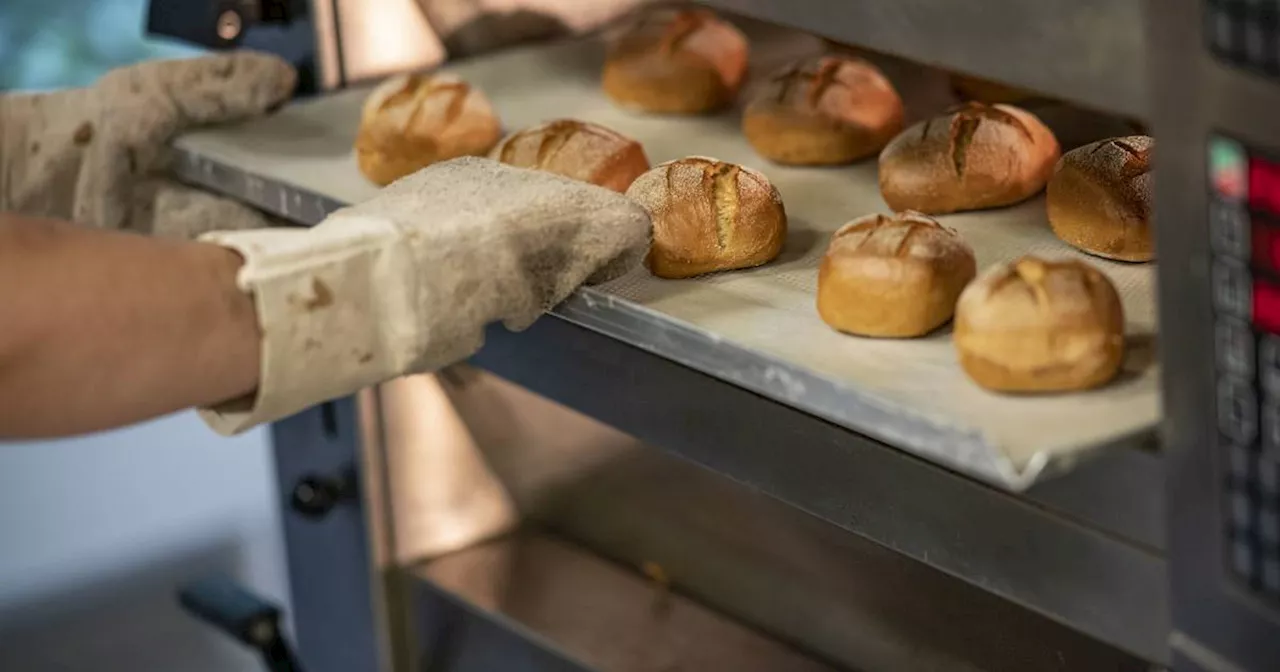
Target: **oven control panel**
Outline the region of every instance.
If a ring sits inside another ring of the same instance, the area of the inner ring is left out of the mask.
[[[1209,199],[1212,264],[1213,301],[1215,320],[1216,416],[1220,446],[1226,563],[1236,581],[1250,592],[1280,603],[1280,162],[1259,155],[1234,139],[1217,136],[1210,138],[1208,153]]]
[[[1216,57],[1233,65],[1274,77],[1280,75],[1280,0],[1209,0],[1203,3],[1205,29],[1204,33],[1208,47]]]

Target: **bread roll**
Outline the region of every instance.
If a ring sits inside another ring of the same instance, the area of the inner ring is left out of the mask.
[[[878,152],[902,129],[904,104],[883,73],[866,61],[849,56],[828,55],[804,60],[778,74],[745,110],[742,124],[743,132],[758,153],[777,163],[792,165],[828,165],[849,163]]]
[[[786,215],[780,195],[766,177],[752,169],[703,157],[690,157],[662,164],[639,177],[626,193],[650,213],[653,224],[653,242],[646,262],[653,275],[664,278],[684,278],[717,271],[758,266],[773,260],[781,251],[786,234]]]
[[[394,76],[375,88],[364,104],[355,146],[358,167],[365,176],[376,184],[385,185],[433,163],[467,155],[484,155],[499,140],[501,133],[500,123],[487,97],[480,91],[455,76],[445,74],[415,75]]]
[[[817,308],[820,316],[830,326],[840,331],[863,336],[908,338],[927,334],[951,319],[960,293],[977,273],[973,251],[958,233],[919,213],[906,212],[890,216],[874,214],[851,221],[836,232],[822,261],[818,277]]]
[[[941,116],[913,125],[893,139],[879,157],[879,176],[881,192],[886,203],[895,211],[912,210],[933,214],[1007,206],[1026,199],[1043,189],[1059,156],[1059,146],[1052,133],[1034,115],[1013,106],[969,103]]]
[[[1049,222],[1060,239],[1086,252],[1110,259],[1140,262],[1154,259],[1151,223],[1153,190],[1151,164],[1152,137],[1130,136],[1100,141],[1072,150],[1062,156],[1047,187],[1047,209]]]
[[[1053,392],[1092,388],[1110,381],[1120,368],[1124,352],[1124,319],[1121,301],[1110,280],[1091,265],[1075,260],[1053,262],[1026,256],[1014,262],[994,266],[967,287],[960,296],[955,315],[954,340],[963,369],[977,384],[992,390],[1006,392]]]
[[[706,10],[657,10],[649,13],[618,40],[608,54],[603,71],[603,89],[614,102],[625,108],[654,113],[692,114],[710,112],[723,108],[734,100],[743,81],[747,65],[747,40],[735,27]]]
[[[590,183],[624,193],[633,181],[651,167],[642,147],[638,142],[600,125],[569,119],[561,119],[517,132],[504,139],[491,151],[490,158],[519,167],[543,170]]]

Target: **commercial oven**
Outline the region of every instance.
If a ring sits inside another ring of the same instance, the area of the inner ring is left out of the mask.
[[[495,327],[473,360],[432,376],[408,377],[308,411],[272,427],[288,544],[296,665],[308,670],[1092,670],[1263,671],[1280,669],[1280,254],[1280,6],[1275,0],[983,0],[971,4],[932,0],[716,0],[709,2],[750,32],[756,73],[828,41],[861,49],[896,80],[910,106],[937,110],[937,80],[959,72],[1036,92],[1038,112],[1061,136],[1120,135],[1139,126],[1156,137],[1157,263],[1106,267],[1124,294],[1130,342],[1124,377],[1108,391],[1075,399],[991,400],[908,360],[940,353],[836,344],[812,332],[799,305],[814,269],[814,251],[838,212],[877,207],[873,165],[821,174],[768,169],[801,224],[777,273],[668,291],[643,281],[584,289],[524,333]],[[179,176],[305,226],[372,192],[349,164],[350,140],[365,81],[399,69],[433,67],[444,53],[410,0],[332,1],[267,7],[267,3],[212,3],[213,28],[179,27],[154,10],[151,30],[215,45],[284,45],[272,36],[295,30],[302,41],[278,48],[313,74],[316,97],[260,122],[181,138]],[[443,64],[485,87],[508,122],[560,111],[614,124],[631,124],[599,103],[593,71],[604,37],[538,43]],[[705,119],[690,129],[662,128],[641,139],[658,161],[697,142],[731,160],[750,160],[727,120]],[[1005,230],[1021,230],[1020,246],[1041,245],[1042,203],[957,218],[962,231],[995,230],[980,257],[1004,255]],[[878,356],[912,384],[878,383],[865,362]]]

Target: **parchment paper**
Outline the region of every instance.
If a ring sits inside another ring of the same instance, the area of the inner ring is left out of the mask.
[[[1108,274],[1122,294],[1130,348],[1124,371],[1116,382],[1096,391],[1053,396],[1017,397],[988,393],[970,382],[958,366],[948,327],[922,340],[872,340],[838,334],[821,322],[814,307],[817,267],[831,233],[850,218],[887,209],[879,196],[875,160],[840,169],[800,169],[775,166],[754,154],[739,130],[737,110],[715,116],[679,118],[640,116],[614,108],[598,88],[604,45],[595,38],[504,52],[454,64],[447,67],[488,92],[509,131],[561,116],[599,122],[642,141],[652,164],[698,153],[762,170],[780,189],[789,216],[790,234],[780,259],[762,268],[679,281],[655,279],[642,269],[605,287],[605,291],[658,313],[657,319],[677,320],[712,333],[724,341],[812,370],[901,414],[982,438],[1012,471],[1038,470],[1047,463],[1068,464],[1092,447],[1151,429],[1159,421],[1158,372],[1154,359],[1154,266],[1121,264],[1081,255],[1056,239],[1047,225],[1043,196],[1012,208],[942,217],[944,224],[958,229],[975,250],[980,268],[1027,253],[1082,257]],[[376,191],[357,171],[351,151],[365,89],[358,89],[290,107],[271,118],[232,128],[205,131],[180,139],[179,146],[258,175],[285,182],[346,202],[359,202]],[[911,119],[938,113],[953,101],[943,73],[882,58],[878,60],[903,94]],[[804,36],[771,34],[765,39],[753,35],[752,75],[756,83],[788,59],[820,48],[817,41]],[[1088,115],[1062,123],[1062,109],[1049,110],[1061,138],[1117,128]]]

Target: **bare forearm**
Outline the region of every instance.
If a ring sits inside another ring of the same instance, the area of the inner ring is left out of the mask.
[[[193,406],[214,404],[250,393],[257,385],[260,339],[251,299],[236,289],[234,282],[241,260],[234,252],[215,246],[86,229],[68,224],[0,214],[0,438],[56,436],[116,427]]]

